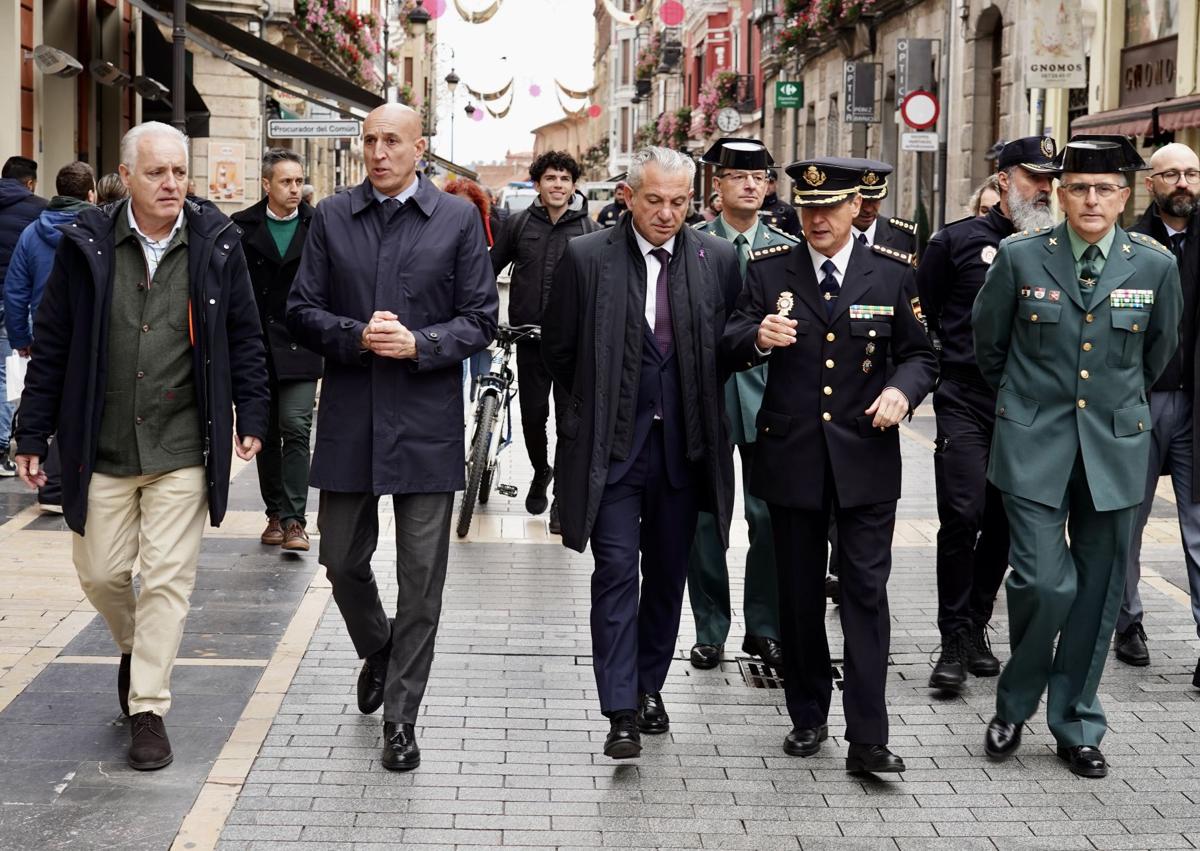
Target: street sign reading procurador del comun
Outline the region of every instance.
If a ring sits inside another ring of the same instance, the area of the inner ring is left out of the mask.
[[[298,138],[333,138],[356,137],[361,134],[361,123],[357,120],[306,120],[270,119],[267,124],[267,134],[269,138],[277,139]]]

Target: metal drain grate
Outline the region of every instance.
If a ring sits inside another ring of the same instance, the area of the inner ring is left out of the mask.
[[[753,688],[768,689],[780,689],[783,685],[782,671],[777,671],[760,659],[749,657],[737,657],[737,662],[739,670],[746,685]],[[841,659],[834,659],[831,668],[831,675],[835,688],[840,691],[844,689],[844,685]]]

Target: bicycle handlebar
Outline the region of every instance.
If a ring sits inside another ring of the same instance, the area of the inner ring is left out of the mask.
[[[525,340],[530,341],[540,340],[541,329],[539,325],[531,324],[512,326],[502,323],[498,326],[497,340],[503,344],[517,342]]]

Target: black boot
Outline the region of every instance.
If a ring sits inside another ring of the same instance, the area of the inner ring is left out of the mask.
[[[991,650],[987,624],[973,624],[965,643],[966,662],[969,672],[976,677],[991,677],[998,676],[1000,672],[1000,662]]]
[[[561,535],[561,528],[557,498],[551,503],[548,527],[550,533],[556,535]]]
[[[968,640],[963,633],[956,633],[943,637],[941,653],[929,680],[929,688],[956,694],[960,694],[966,681],[965,646]]]
[[[553,468],[546,467],[536,472],[529,488],[525,503],[527,512],[533,515],[539,515],[547,510],[548,504],[547,492],[553,477]]]

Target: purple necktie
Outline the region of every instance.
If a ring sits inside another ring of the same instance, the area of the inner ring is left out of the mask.
[[[654,248],[649,253],[657,259],[660,265],[657,281],[655,298],[656,310],[653,333],[660,350],[664,355],[670,348],[673,341],[673,326],[670,308],[669,289],[670,273],[669,266],[671,255],[665,248]]]

